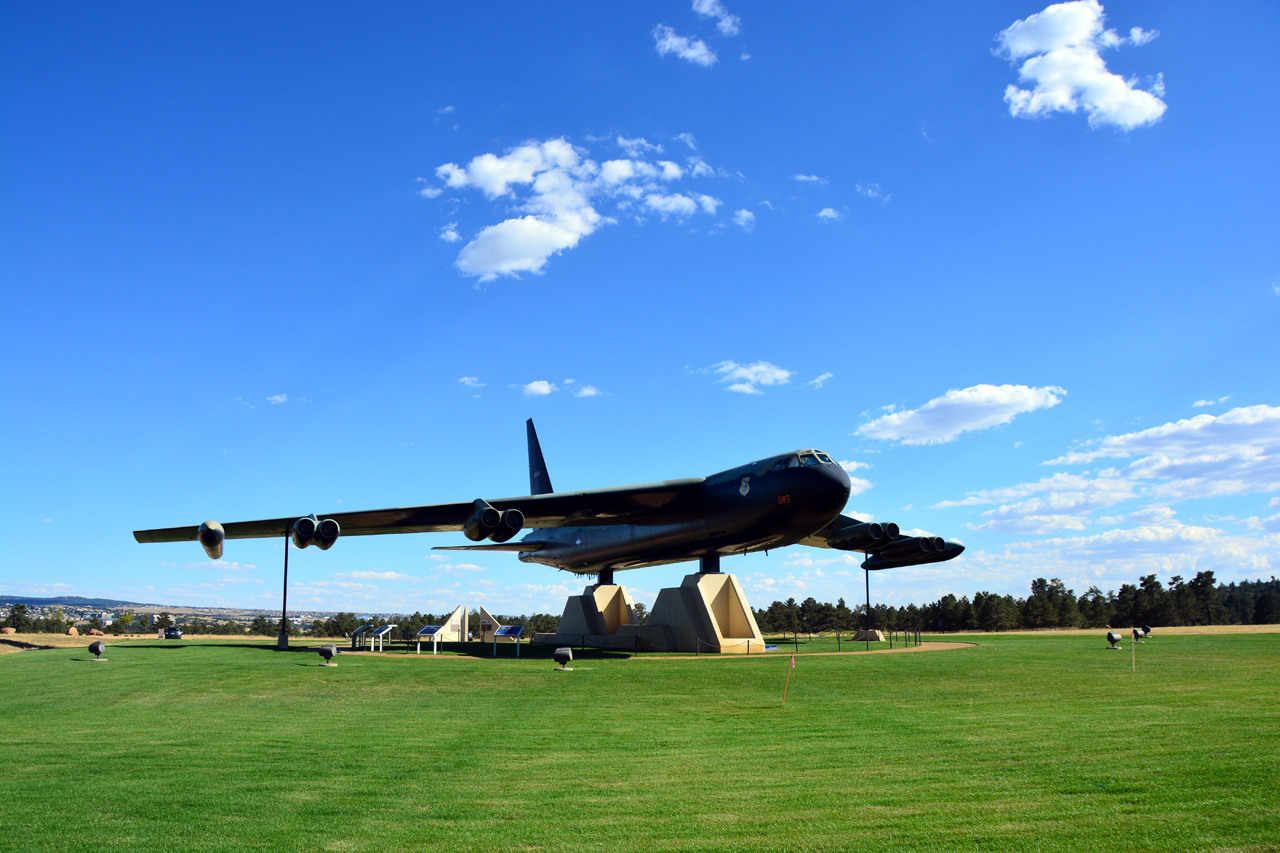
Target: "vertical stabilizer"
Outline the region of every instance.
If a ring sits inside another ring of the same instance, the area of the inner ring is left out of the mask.
[[[527,419],[527,428],[530,484],[530,494],[534,495],[547,494],[554,492],[552,486],[532,419]]]

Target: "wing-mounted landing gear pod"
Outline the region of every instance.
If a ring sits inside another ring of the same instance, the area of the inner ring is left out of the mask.
[[[197,534],[197,539],[211,560],[221,559],[223,552],[223,546],[225,535],[222,525],[215,521],[209,520],[200,525]]]

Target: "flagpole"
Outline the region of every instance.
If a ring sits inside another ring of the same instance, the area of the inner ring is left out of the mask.
[[[789,682],[791,671],[795,666],[795,657],[793,653],[791,657],[790,664],[787,671],[787,677],[786,682],[784,685],[784,692],[782,702],[782,707],[785,707],[785,703],[788,687],[789,689]]]

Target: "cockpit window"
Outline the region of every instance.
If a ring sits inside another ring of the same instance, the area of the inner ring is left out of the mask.
[[[789,468],[797,467],[800,464],[796,456],[792,456],[780,460],[773,466],[771,470],[776,471],[780,471]]]
[[[820,461],[826,464],[834,464],[830,456],[824,453],[820,452],[816,454]]]
[[[802,467],[810,467],[821,463],[816,455],[805,453],[800,458],[800,463]]]

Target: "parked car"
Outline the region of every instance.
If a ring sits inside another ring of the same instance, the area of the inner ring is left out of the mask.
[[[164,639],[182,639],[182,630],[175,628],[167,628],[164,633]]]

